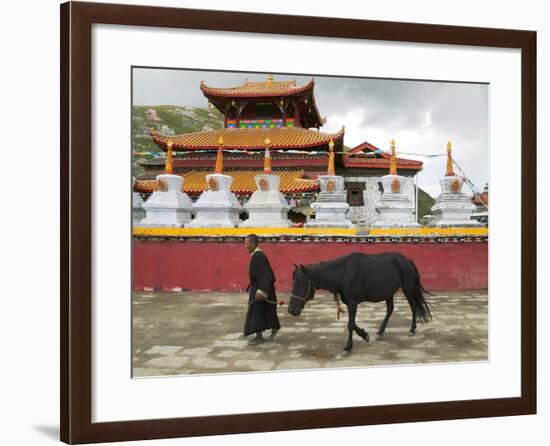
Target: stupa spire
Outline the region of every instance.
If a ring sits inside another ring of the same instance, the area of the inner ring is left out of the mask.
[[[455,176],[455,174],[453,170],[452,156],[451,151],[452,153],[452,145],[450,141],[447,144],[447,169],[446,176]]]
[[[218,140],[218,150],[216,160],[215,170],[215,174],[222,174],[223,172],[223,151],[222,146],[223,148],[224,141],[222,136],[220,136]]]
[[[389,175],[397,175],[397,170],[396,149],[396,143],[394,139],[392,139],[391,142],[391,155],[390,162]]]
[[[334,154],[334,143],[332,139],[330,139],[329,146],[329,155],[328,166],[327,175],[331,176],[335,176]]]
[[[265,146],[264,165],[264,173],[267,174],[271,174],[272,172],[271,160],[270,153],[270,149],[269,149],[271,142],[269,138],[266,138],[264,142],[266,147]]]
[[[170,138],[167,143],[167,151],[165,167],[165,174],[173,174],[173,154],[172,150],[173,146],[173,142]]]

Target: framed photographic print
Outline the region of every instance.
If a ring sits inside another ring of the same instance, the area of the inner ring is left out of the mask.
[[[526,414],[536,412],[536,132],[536,32],[526,31],[367,21],[362,20],[71,2],[61,5],[61,222],[61,439],[69,444]]]

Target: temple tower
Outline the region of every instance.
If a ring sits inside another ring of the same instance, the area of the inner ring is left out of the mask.
[[[267,137],[265,141],[264,168],[263,173],[255,176],[255,181],[258,189],[253,193],[249,200],[244,206],[248,212],[249,218],[239,225],[242,227],[289,227],[289,222],[287,216],[290,207],[279,190],[280,183],[281,179],[279,175],[273,174],[271,166],[270,145],[271,141]]]
[[[436,227],[473,227],[482,226],[481,223],[471,218],[476,207],[471,201],[469,196],[462,192],[464,178],[456,175],[453,169],[452,148],[451,142],[447,143],[447,163],[446,174],[440,181],[442,191],[431,210],[435,216],[435,220],[430,223],[429,226]]]
[[[218,149],[214,174],[206,175],[205,179],[208,189],[204,191],[193,205],[193,208],[196,213],[196,217],[189,225],[189,227],[236,227],[240,224],[239,213],[243,211],[243,207],[231,191],[231,187],[233,180],[231,176],[223,174],[223,149],[224,141],[221,136],[218,141]]]
[[[379,214],[380,218],[371,225],[376,228],[383,227],[417,227],[421,226],[415,221],[415,203],[411,200],[411,196],[408,192],[408,188],[414,187],[408,178],[398,175],[397,168],[396,143],[394,139],[391,142],[391,155],[389,173],[381,178],[383,188],[383,192],[375,208]]]
[[[156,177],[156,190],[142,206],[146,214],[145,218],[139,223],[139,226],[170,227],[182,227],[191,221],[192,215],[192,203],[188,196],[182,192],[183,182],[183,178],[179,175],[173,175],[173,162],[172,143],[170,140],[167,145],[167,151],[165,167],[165,173]]]
[[[315,218],[306,223],[304,227],[337,227],[350,228],[355,225],[348,219],[346,215],[349,209],[347,201],[347,195],[344,189],[344,178],[335,174],[334,155],[334,143],[331,139],[329,143],[329,157],[327,174],[319,177],[319,185],[321,190],[312,206],[315,211]]]

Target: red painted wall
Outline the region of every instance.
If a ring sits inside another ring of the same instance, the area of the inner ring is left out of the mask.
[[[291,242],[263,242],[261,247],[268,257],[277,277],[276,287],[280,291],[289,291],[291,286],[292,263],[308,264],[331,259],[355,251],[367,253],[378,253],[392,251],[401,252],[411,258],[418,267],[424,287],[429,290],[483,289],[488,287],[488,244],[480,242],[462,243],[393,243]],[[158,290],[172,290],[177,287],[186,290],[242,290],[246,288],[248,281],[247,273],[250,256],[242,243],[232,242],[150,241],[134,240],[133,245],[133,282],[134,290],[142,290],[149,287]]]

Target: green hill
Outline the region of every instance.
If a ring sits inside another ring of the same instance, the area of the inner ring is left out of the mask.
[[[134,154],[132,160],[134,175],[138,176],[143,174],[142,166],[137,163],[138,158],[149,159],[154,156],[149,152],[160,152],[159,148],[155,145],[150,135],[150,129],[153,128],[164,134],[180,134],[205,130],[222,128],[224,121],[223,115],[216,108],[202,108],[168,105],[160,105],[156,106],[132,106],[132,150]]]
[[[431,214],[431,207],[435,204],[435,199],[430,196],[427,192],[420,188],[418,188],[418,214],[419,218],[423,217],[423,216]]]
[[[154,144],[149,133],[152,127],[163,133],[168,133],[179,134],[199,131],[209,129],[223,128],[223,116],[216,108],[200,108],[169,105],[161,105],[159,106],[133,106],[132,111],[132,148],[136,151],[159,151],[158,147]],[[154,110],[158,119],[153,120],[149,119],[147,110]]]

